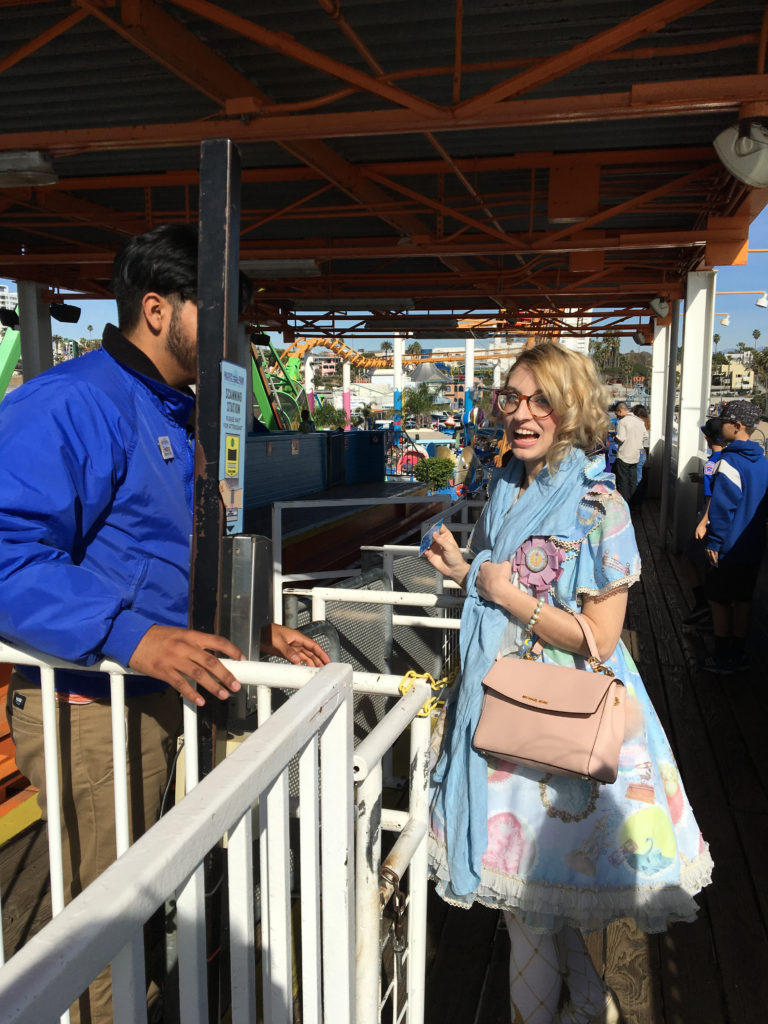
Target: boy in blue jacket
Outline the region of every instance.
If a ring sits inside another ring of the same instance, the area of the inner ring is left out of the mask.
[[[721,413],[721,433],[726,446],[714,472],[705,541],[705,553],[711,568],[706,581],[706,593],[712,610],[715,646],[714,657],[704,661],[705,669],[718,674],[729,674],[747,669],[749,664],[745,649],[752,598],[765,545],[765,525],[768,518],[768,462],[762,447],[750,438],[760,418],[760,408],[745,400],[736,400],[725,405]]]

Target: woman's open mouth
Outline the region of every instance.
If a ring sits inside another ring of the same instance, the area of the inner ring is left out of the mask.
[[[533,431],[522,428],[518,428],[512,432],[512,440],[515,445],[521,447],[529,447],[537,442],[539,438],[539,434]]]

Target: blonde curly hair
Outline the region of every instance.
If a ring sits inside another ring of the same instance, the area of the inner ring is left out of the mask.
[[[609,426],[607,408],[609,401],[608,392],[598,377],[593,361],[588,357],[553,343],[546,343],[523,351],[507,373],[505,388],[512,373],[519,367],[525,367],[535,376],[542,391],[547,397],[559,419],[555,434],[555,440],[546,457],[547,466],[552,473],[572,447],[589,452],[604,446]]]

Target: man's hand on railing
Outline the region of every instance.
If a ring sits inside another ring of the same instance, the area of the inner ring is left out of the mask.
[[[202,688],[222,700],[240,689],[240,683],[211,651],[236,661],[245,659],[242,652],[228,640],[222,637],[184,628],[153,625],[142,637],[129,662],[129,666],[140,673],[166,682],[197,707],[205,704],[204,696],[192,687],[185,677],[192,679]]]
[[[329,663],[330,659],[326,652],[314,641],[297,630],[279,624],[271,623],[261,629],[260,648],[262,654],[274,655],[282,657],[294,664],[318,667]]]

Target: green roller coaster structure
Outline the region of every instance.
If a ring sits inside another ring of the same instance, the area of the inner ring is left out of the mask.
[[[16,328],[7,327],[0,343],[0,401],[5,396],[11,377],[20,357],[20,333]]]

